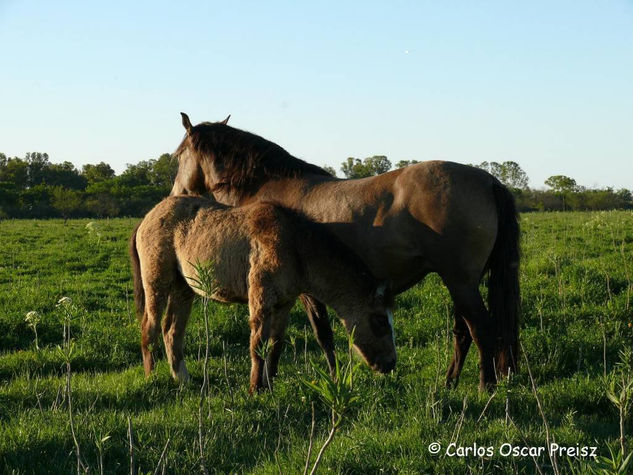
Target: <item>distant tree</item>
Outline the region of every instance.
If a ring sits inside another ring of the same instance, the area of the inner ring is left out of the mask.
[[[82,195],[79,191],[67,189],[61,186],[52,187],[51,206],[60,213],[65,220],[75,214],[81,209],[82,201]]]
[[[583,207],[583,205],[581,201],[583,197],[576,194],[581,190],[574,179],[564,175],[554,175],[556,176],[551,176],[544,181],[545,185],[550,187],[556,196],[559,196],[562,200],[562,207],[563,211],[568,209],[571,204],[572,209],[577,209]]]
[[[525,171],[521,168],[519,164],[513,161],[506,161],[502,163],[484,161],[474,167],[480,168],[485,170],[494,176],[505,185],[511,189],[520,190],[527,190],[529,180]]]
[[[360,178],[370,176],[368,172],[360,159],[352,157],[348,157],[346,161],[342,163],[340,169],[346,178]]]
[[[141,161],[136,164],[127,164],[126,170],[118,177],[122,185],[126,187],[149,184],[151,179],[151,164],[147,161]]]
[[[149,161],[151,168],[150,180],[153,185],[159,186],[165,188],[172,188],[178,169],[178,161],[168,153],[163,153],[158,159]]]
[[[391,163],[386,156],[378,155],[366,158],[362,161],[357,158],[349,157],[341,166],[341,170],[346,178],[362,178],[381,174],[391,170]]]
[[[120,215],[120,207],[118,201],[113,195],[106,193],[90,195],[86,198],[84,204],[85,210],[92,215],[100,218],[109,217],[115,217]]]
[[[404,167],[418,163],[420,163],[416,160],[399,160],[395,165],[395,166],[397,169],[404,168]]]
[[[65,188],[72,189],[81,190],[85,189],[87,182],[86,178],[82,176],[71,162],[66,161],[60,164],[50,164],[43,170],[43,182],[52,186],[61,186]]]
[[[8,182],[14,185],[16,189],[21,190],[27,188],[28,184],[28,165],[26,161],[16,157],[6,159],[6,156],[4,162],[0,169],[0,181]]]
[[[519,164],[513,161],[506,161],[501,164],[501,176],[500,181],[510,188],[525,190],[528,188],[528,177],[526,173],[519,165]]]
[[[32,152],[26,154],[25,160],[28,166],[27,171],[28,169],[27,185],[30,187],[44,183],[46,170],[50,165],[48,153]]]
[[[371,175],[377,175],[385,173],[391,169],[392,165],[386,156],[380,155],[377,155],[364,159],[364,164],[368,167],[371,172]]]
[[[329,166],[323,166],[321,168],[329,173],[333,176],[336,177],[336,171],[333,167]]]
[[[621,207],[630,207],[633,203],[633,195],[631,191],[627,189],[622,188],[615,193],[618,200],[621,203]]]
[[[556,176],[551,176],[545,180],[544,184],[552,189],[556,193],[566,193],[578,191],[578,185],[574,179],[564,175],[554,175]]]
[[[177,173],[178,165],[177,161],[172,159],[171,154],[163,154],[157,159],[141,161],[136,164],[128,164],[126,170],[120,175],[121,181],[126,186],[142,186],[149,185],[159,187],[162,189],[170,189]]]
[[[26,217],[39,218],[55,216],[55,211],[51,205],[51,187],[44,184],[39,184],[20,191],[19,200],[20,214]]]
[[[82,169],[82,174],[86,179],[89,184],[98,182],[110,179],[114,177],[115,173],[109,164],[108,164],[103,161],[95,165],[89,164],[84,165]]]

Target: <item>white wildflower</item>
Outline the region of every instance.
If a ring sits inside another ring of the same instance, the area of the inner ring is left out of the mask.
[[[26,314],[25,318],[25,322],[32,326],[37,324],[40,320],[40,316],[38,312],[36,311],[30,311]]]
[[[67,306],[72,304],[72,299],[66,296],[64,296],[58,301],[57,306]]]

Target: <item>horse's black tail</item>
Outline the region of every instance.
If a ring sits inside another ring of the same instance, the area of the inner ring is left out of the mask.
[[[134,286],[134,298],[137,317],[140,320],[143,316],[145,304],[145,298],[141,272],[140,261],[136,243],[137,232],[142,222],[141,220],[134,229],[129,241],[129,251],[131,262]]]
[[[519,271],[520,249],[520,232],[517,213],[513,195],[505,186],[498,182],[492,185],[497,209],[498,221],[498,229],[495,243],[488,264],[490,270],[488,304],[491,316],[496,323],[497,339],[497,346],[495,358],[498,375],[506,376],[509,371],[516,373],[518,369],[519,347],[519,324],[520,302]]]

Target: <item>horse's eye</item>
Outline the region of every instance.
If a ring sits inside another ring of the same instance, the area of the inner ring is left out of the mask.
[[[371,328],[375,336],[380,337],[384,336],[389,333],[390,326],[387,315],[383,314],[376,313],[371,315],[369,320]]]

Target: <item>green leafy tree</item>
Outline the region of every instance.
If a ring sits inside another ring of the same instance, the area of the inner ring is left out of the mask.
[[[519,164],[513,161],[506,161],[501,164],[501,176],[500,181],[510,188],[524,190],[528,189],[528,177],[526,173],[519,165]]]
[[[6,159],[6,156],[0,167],[0,181],[7,182],[13,184],[17,190],[21,190],[27,188],[28,184],[28,165],[26,161],[16,157]]]
[[[85,189],[87,183],[86,178],[82,176],[71,162],[65,161],[60,164],[50,164],[43,170],[43,182],[52,186],[59,186],[70,189],[81,190]]]
[[[64,188],[60,186],[57,186],[52,189],[51,203],[53,208],[59,212],[65,220],[67,219],[80,211],[82,203],[82,194],[78,191]]]
[[[399,160],[395,165],[396,168],[398,169],[406,167],[410,165],[416,164],[419,163],[417,160]]]
[[[329,166],[323,166],[322,168],[333,176],[336,177],[336,171],[333,167]]]
[[[474,167],[476,167],[485,170],[494,176],[505,185],[511,189],[520,190],[527,190],[529,180],[526,173],[517,162],[511,161],[506,161],[502,163],[496,162],[489,162],[485,161]]]
[[[150,160],[151,170],[150,178],[153,185],[171,189],[178,170],[178,161],[172,157],[172,155],[168,153],[164,153],[157,160]]]
[[[390,170],[392,165],[386,156],[378,155],[366,158],[362,162],[359,158],[349,157],[341,166],[341,170],[346,178],[354,179],[367,177],[381,174]]]
[[[554,175],[556,176],[551,176],[545,180],[544,184],[552,189],[554,192],[563,194],[578,191],[578,186],[575,179],[569,177],[564,175]]]
[[[88,184],[95,183],[110,179],[115,176],[115,172],[110,165],[102,161],[96,165],[88,164],[84,165],[82,169],[82,174],[86,179]]]
[[[25,160],[27,163],[27,185],[31,187],[45,182],[46,169],[50,166],[49,157],[47,153],[33,152],[26,154]]]

